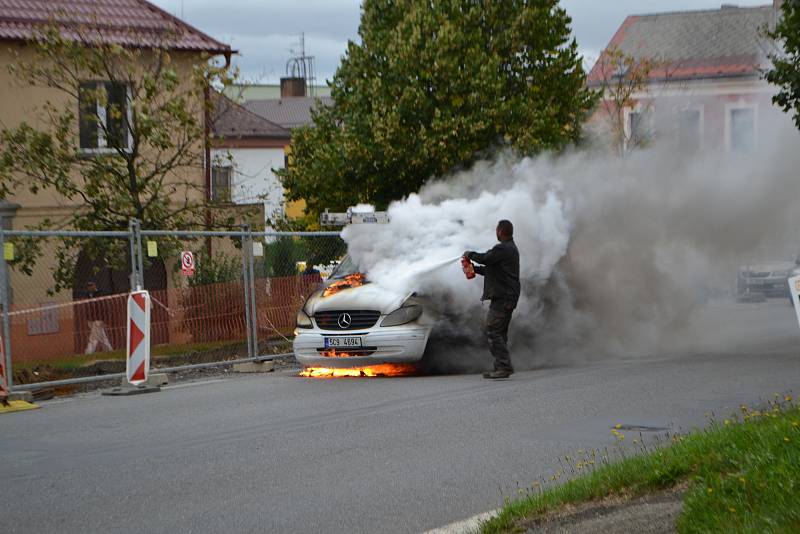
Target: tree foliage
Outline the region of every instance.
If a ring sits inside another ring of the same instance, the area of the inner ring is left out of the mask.
[[[317,213],[327,208],[341,210],[358,202],[371,202],[381,207],[420,188],[425,181],[466,166],[495,149],[509,147],[523,154],[560,148],[579,139],[583,120],[594,101],[594,93],[585,87],[585,75],[575,41],[570,37],[570,18],[555,0],[436,0],[364,0],[359,31],[361,43],[350,42],[345,56],[330,84],[334,106],[315,110],[313,126],[293,132],[290,166],[281,173],[290,200],[306,199],[309,211]]]
[[[782,45],[783,53],[772,55],[774,67],[767,75],[767,80],[780,88],[779,93],[773,97],[773,102],[779,106],[786,112],[793,113],[794,122],[800,129],[800,0],[784,0],[782,7],[782,16],[775,28],[769,35]]]
[[[605,131],[600,135],[607,136],[614,152],[622,156],[633,150],[647,147],[653,141],[654,134],[650,123],[654,109],[655,96],[654,91],[670,82],[677,64],[650,57],[638,57],[626,53],[615,47],[608,47],[598,59],[596,70],[599,74],[597,84],[601,91],[601,102],[598,108],[604,123]],[[635,112],[641,117],[640,122],[631,124],[629,112]]]

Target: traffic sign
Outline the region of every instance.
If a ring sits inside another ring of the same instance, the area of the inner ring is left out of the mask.
[[[183,251],[181,254],[181,266],[182,274],[187,276],[191,276],[195,274],[195,261],[192,251]]]
[[[149,372],[150,356],[150,321],[151,303],[149,293],[145,291],[137,291],[131,293],[128,298],[127,345],[126,374],[128,382],[134,385],[138,385],[146,381]]]

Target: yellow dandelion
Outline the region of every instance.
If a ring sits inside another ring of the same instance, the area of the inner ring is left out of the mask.
[[[707,492],[708,494],[712,494],[713,493],[713,489],[711,488],[707,488]]]
[[[725,419],[724,421],[724,425],[726,425],[726,426],[731,424],[731,421],[729,419]]]
[[[732,513],[736,513],[736,509],[732,507],[729,507],[729,511]]]
[[[787,442],[791,441],[790,440],[788,437],[784,437],[784,441]]]

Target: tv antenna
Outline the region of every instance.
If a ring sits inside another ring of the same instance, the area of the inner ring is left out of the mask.
[[[316,81],[315,72],[315,56],[306,56],[304,33],[300,33],[298,42],[299,50],[294,48],[290,48],[290,53],[292,57],[287,61],[285,72],[287,77],[302,78],[306,81],[306,91],[307,95],[312,97],[316,96],[316,90],[315,85]]]

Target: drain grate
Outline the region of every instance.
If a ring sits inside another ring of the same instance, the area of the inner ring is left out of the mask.
[[[621,430],[631,431],[650,432],[659,432],[668,431],[670,428],[662,427],[651,426],[641,425],[623,424],[618,426],[612,427],[612,429]]]

